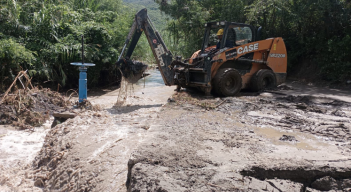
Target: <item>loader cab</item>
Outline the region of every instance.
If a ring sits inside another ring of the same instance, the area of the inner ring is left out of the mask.
[[[217,44],[219,40],[216,35],[216,34],[219,29],[223,29],[224,30],[223,35],[220,46],[221,49],[224,48],[225,44],[226,41],[230,41],[230,43],[235,46],[234,47],[256,41],[256,31],[254,27],[246,24],[240,23],[222,21],[220,22],[214,22],[206,23],[205,26],[205,31],[202,48],[201,51],[203,53],[207,51],[208,49],[213,48]]]

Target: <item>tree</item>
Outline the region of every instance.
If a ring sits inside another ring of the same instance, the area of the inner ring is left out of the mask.
[[[74,0],[48,0],[44,1],[36,0],[20,0],[16,1],[8,0],[0,1],[0,40],[2,48],[5,52],[11,50],[16,50],[20,52],[0,55],[0,60],[4,67],[6,62],[6,69],[2,67],[1,74],[15,73],[20,68],[29,69],[34,81],[40,82],[49,80],[54,85],[60,84],[69,87],[76,86],[77,82],[78,71],[76,67],[70,65],[71,62],[80,61],[81,55],[81,36],[84,35],[85,39],[85,61],[97,64],[96,67],[89,69],[89,85],[95,85],[99,82],[100,71],[104,69],[110,72],[111,77],[113,77],[114,65],[118,57],[126,35],[132,22],[133,16],[132,11],[122,4],[122,0],[86,0],[82,1]],[[14,57],[22,59],[14,60],[10,65],[9,63]],[[9,48],[3,44],[8,43]]]

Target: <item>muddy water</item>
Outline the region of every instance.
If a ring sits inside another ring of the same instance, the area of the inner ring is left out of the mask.
[[[181,158],[182,166],[189,167],[189,162],[195,162],[195,167],[199,167],[210,162],[219,162],[208,166],[219,174],[215,178],[222,180],[228,177],[226,170],[237,170],[244,165],[251,165],[250,162],[271,164],[272,160],[277,164],[281,162],[285,165],[290,165],[291,161],[295,159],[306,160],[324,164],[329,161],[344,160],[349,157],[348,149],[335,141],[324,140],[322,134],[307,126],[314,119],[325,122],[326,117],[335,122],[335,118],[330,118],[331,110],[325,114],[311,113],[317,109],[309,106],[304,111],[297,108],[291,100],[279,100],[280,105],[273,99],[274,95],[267,97],[249,97],[229,98],[227,102],[212,111],[197,108],[188,104],[183,109],[175,110],[179,106],[165,105],[168,99],[174,92],[174,87],[166,87],[158,70],[150,70],[150,75],[133,86],[132,92],[128,95],[125,105],[117,107],[113,105],[119,95],[119,90],[110,91],[99,96],[94,96],[87,98],[94,104],[104,105],[103,110],[98,112],[86,111],[75,118],[57,126],[50,131],[45,142],[48,147],[44,147],[34,163],[38,165],[36,178],[42,175],[50,175],[52,178],[43,178],[44,190],[56,190],[60,191],[72,187],[75,191],[82,190],[105,191],[125,191],[125,183],[127,172],[127,165],[131,155],[145,150],[135,151],[137,147],[145,146],[145,141],[150,141],[146,148],[157,155],[150,157],[164,156],[165,152],[162,147],[169,148],[169,153]],[[151,178],[151,182],[144,182],[148,185],[157,179],[167,184],[173,181],[164,180],[167,173],[161,165],[160,176],[156,177],[153,171],[158,168],[147,163],[143,169],[146,174],[139,177],[146,181]],[[337,130],[338,132],[330,136],[339,137],[348,125],[346,118],[339,119],[345,121],[343,126],[337,121],[334,126],[340,126],[334,129],[327,127],[323,124],[317,124],[322,131]],[[177,191],[173,188],[186,180],[192,184],[185,183],[181,186],[193,186],[193,174],[206,169],[193,169],[192,167],[189,178],[181,176],[175,185],[170,187],[170,191]],[[282,135],[294,136],[299,142],[279,141]],[[200,182],[188,191],[208,191],[208,189],[200,189],[204,184]],[[221,181],[211,180],[212,187],[225,186]],[[233,178],[242,179],[242,176],[231,171]],[[310,100],[319,105],[330,101]],[[231,179],[228,186],[240,186],[244,183],[231,183]],[[194,154],[199,151],[203,153],[203,160]],[[211,176],[207,177],[212,179],[213,171],[203,173]],[[10,181],[4,184],[11,187],[14,182]],[[169,161],[171,169],[175,161]],[[177,166],[173,174],[179,174]],[[16,173],[6,177],[17,177]],[[342,109],[347,116],[349,111]],[[235,191],[229,187],[227,191]],[[222,168],[217,166],[223,163]],[[268,184],[262,183],[267,188]],[[54,166],[48,162],[54,162]]]
[[[53,172],[56,178],[48,179],[44,179],[38,183],[44,183],[44,188],[47,187],[51,189],[62,190],[67,187],[65,179],[70,178],[70,185],[74,184],[75,187],[83,189],[78,183],[87,181],[80,177],[90,178],[91,175],[95,175],[95,179],[89,182],[89,187],[93,184],[96,191],[125,191],[126,167],[129,157],[135,147],[142,141],[147,130],[151,128],[158,117],[157,115],[163,105],[167,103],[167,99],[174,93],[174,87],[169,87],[165,86],[159,71],[155,70],[148,70],[150,75],[133,85],[129,85],[131,89],[127,96],[127,102],[122,106],[118,107],[114,106],[120,93],[118,89],[110,91],[112,89],[97,91],[92,94],[88,93],[88,99],[92,104],[101,106],[102,110],[98,112],[90,111],[83,112],[74,119],[69,120],[49,130],[50,124],[46,125],[47,129],[43,129],[37,130],[33,133],[9,129],[5,127],[0,127],[0,191],[12,191],[28,189],[30,191],[37,190],[41,191],[43,189],[34,187],[34,182],[39,180],[35,178],[39,177],[41,173],[49,173]],[[42,171],[32,178],[30,178],[31,170],[24,170],[20,173],[14,169],[13,164],[20,164],[19,170],[24,166],[31,167],[32,162],[39,162],[43,160],[40,167]],[[69,174],[69,170],[74,170],[80,173],[79,178],[68,177],[64,174]],[[55,163],[56,168],[52,170],[52,164],[59,155],[64,153],[66,157]],[[51,165],[45,164],[47,158],[51,161]],[[48,146],[52,144],[55,146],[49,147],[42,147],[44,143]],[[77,165],[77,159],[79,159],[79,164]],[[53,156],[46,156],[51,153]]]
[[[152,69],[147,71],[144,73],[151,74],[140,80],[135,84],[138,86],[144,86],[145,84],[145,87],[154,87],[165,86],[165,84],[163,80],[159,70],[155,69]]]
[[[75,118],[53,128],[47,137],[46,143],[53,144],[52,148],[44,148],[37,158],[35,162],[40,165],[38,175],[53,173],[53,176],[45,181],[44,189],[51,190],[60,190],[74,186],[75,189],[88,190],[93,189],[96,191],[125,191],[125,184],[127,172],[127,166],[129,158],[134,149],[144,140],[145,134],[153,129],[155,122],[159,121],[158,115],[163,105],[167,103],[167,99],[174,93],[174,87],[170,87],[164,86],[162,78],[158,70],[150,70],[150,75],[133,85],[127,85],[128,91],[126,95],[118,89],[99,96],[92,96],[88,98],[92,104],[101,105],[103,110],[98,112],[90,111],[86,111]],[[56,158],[62,153],[59,149],[66,148],[68,142],[69,149],[64,151],[66,157],[58,162],[53,171],[49,164],[39,163],[47,159],[47,154],[54,154],[49,158]],[[67,177],[64,175],[70,175],[69,169],[79,172],[80,176],[76,177]],[[125,102],[121,105],[114,105],[119,97],[126,97]],[[89,181],[84,187],[80,184]],[[62,130],[69,130],[69,132],[62,132]]]
[[[53,117],[40,127],[35,128],[32,130],[19,130],[14,127],[10,125],[0,125],[0,168],[7,168],[14,167],[18,165],[24,165],[30,163],[34,158],[41,148],[45,137],[53,120]]]
[[[338,100],[321,97],[265,93],[257,96],[247,95],[194,101],[190,99],[185,101],[175,97],[175,102],[166,106],[160,116],[164,125],[154,128],[152,137],[146,137],[133,154],[131,159],[142,159],[131,170],[129,178],[131,191],[147,191],[147,189],[159,189],[163,191],[294,191],[305,191],[306,186],[325,176],[341,179],[350,177],[350,139],[351,125],[349,113],[350,109],[349,104]],[[213,110],[209,110],[199,107],[196,102],[215,102],[217,99],[224,102]],[[244,174],[240,170],[250,170],[251,174]],[[283,135],[294,139],[281,139]],[[323,173],[316,177],[315,173]],[[342,173],[346,176],[339,177]],[[314,185],[315,190],[319,187]],[[182,94],[185,98],[189,96]]]
[[[319,146],[326,146],[326,144],[322,142],[317,138],[314,136],[310,134],[300,133],[299,132],[287,131],[278,130],[273,128],[267,127],[253,127],[256,133],[261,136],[268,139],[275,145],[280,145],[294,147],[298,149],[309,150],[318,150],[317,148],[312,146],[311,144],[312,142]],[[279,140],[283,135],[287,135],[295,137],[297,141],[284,142],[284,141]]]
[[[148,71],[145,73],[151,74],[146,77],[140,80],[135,84],[130,84],[126,86],[128,86],[128,90],[127,94],[121,93],[119,89],[114,90],[110,91],[105,94],[97,96],[88,96],[88,100],[92,102],[92,104],[97,104],[101,106],[106,109],[112,108],[115,103],[120,95],[123,96],[127,95],[128,97],[125,105],[133,106],[142,104],[149,105],[153,104],[162,103],[161,105],[167,102],[167,100],[174,92],[175,86],[170,87],[165,85],[162,78],[161,73],[157,70],[153,69]],[[136,102],[133,100],[139,100],[137,99],[145,100],[142,102]]]
[[[53,119],[51,121],[47,121],[44,125],[38,128],[31,130],[19,130],[12,126],[6,125],[0,125],[0,191],[42,191],[41,189],[34,187],[32,179],[28,177],[29,173],[27,169],[31,164],[31,163],[42,147],[44,142],[45,137],[48,132]]]
[[[262,140],[267,142],[267,146],[272,146],[272,157],[295,158],[316,161],[335,161],[344,160],[349,152],[348,148],[341,148],[338,146],[345,146],[351,140],[348,140],[350,129],[350,120],[347,112],[349,104],[335,99],[326,97],[302,96],[286,96],[274,95],[270,93],[264,93],[259,96],[246,98],[242,97],[238,99],[237,105],[244,105],[241,108],[244,112],[239,114],[249,126]],[[289,140],[283,139],[283,135],[295,139]],[[240,100],[244,100],[248,103],[243,104],[239,102]],[[342,111],[339,113],[335,112]]]

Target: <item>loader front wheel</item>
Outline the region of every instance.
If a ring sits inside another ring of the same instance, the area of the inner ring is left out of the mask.
[[[266,89],[273,88],[277,86],[276,78],[275,75],[272,70],[266,69],[261,69],[253,75],[251,82],[251,89],[254,91],[260,92]]]
[[[240,73],[235,69],[231,68],[229,68],[219,69],[213,80],[213,84],[212,85],[216,93],[220,96],[233,96],[240,92],[242,85],[242,81]]]

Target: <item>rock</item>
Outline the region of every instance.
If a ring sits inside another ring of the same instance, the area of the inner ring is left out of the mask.
[[[279,139],[279,140],[284,141],[289,141],[298,142],[298,140],[294,137],[296,136],[284,135],[280,138]]]
[[[322,113],[323,114],[327,112],[327,110],[316,106],[311,106],[309,109],[310,112]]]
[[[311,184],[311,187],[315,189],[323,191],[336,190],[338,189],[338,185],[337,181],[333,178],[329,176],[328,176],[318,179]]]
[[[168,98],[168,100],[166,101],[170,102],[174,102],[176,101],[172,98]]]
[[[278,90],[294,90],[291,86],[285,85],[281,85],[277,86]]]
[[[308,106],[304,103],[298,103],[297,105],[296,103],[296,108],[299,109],[306,109]]]
[[[348,189],[350,189],[351,187],[351,179],[344,179],[343,181],[342,179],[341,187],[343,190]]]
[[[272,187],[281,191],[298,192],[304,191],[303,190],[303,184],[296,182],[291,181],[289,180],[273,179],[271,180],[266,180]]]
[[[307,187],[305,191],[306,192],[320,192],[320,190],[312,189],[314,188]]]
[[[52,122],[51,128],[55,127],[58,124],[65,122],[67,119],[76,117],[77,114],[68,112],[64,112],[62,113],[53,113],[54,119],[53,124]]]
[[[40,178],[36,179],[36,181],[34,182],[34,186],[39,187],[44,187],[44,183],[42,179]]]
[[[343,111],[339,110],[336,110],[330,113],[333,115],[342,117],[346,117],[346,115]]]

